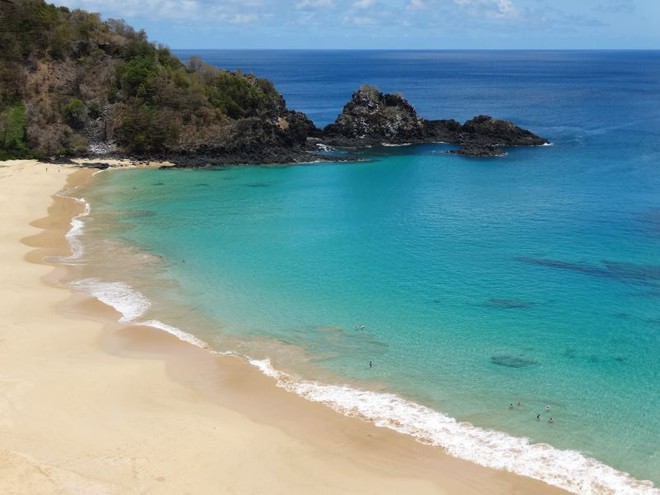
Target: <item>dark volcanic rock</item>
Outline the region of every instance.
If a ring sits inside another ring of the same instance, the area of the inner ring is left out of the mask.
[[[467,146],[472,145],[477,147],[494,146],[535,146],[547,144],[547,140],[538,136],[527,130],[521,128],[510,122],[498,119],[485,115],[481,115],[465,122],[461,130],[460,144]]]
[[[415,110],[400,94],[382,94],[376,87],[364,85],[352,95],[351,101],[345,105],[342,112],[337,118],[334,123],[327,126],[323,131],[323,139],[330,144],[344,146],[359,146],[376,145],[384,143],[401,144],[411,142],[419,142],[423,137],[423,124]]]
[[[499,157],[507,155],[502,149],[495,146],[491,145],[480,146],[471,144],[467,144],[460,148],[455,150],[450,150],[449,153],[456,154],[473,157]]]
[[[456,143],[460,141],[462,126],[458,121],[451,119],[449,120],[424,120],[423,123],[425,141],[430,142],[437,142]]]
[[[362,147],[386,144],[415,144],[441,142],[460,145],[459,149],[449,152],[474,157],[487,157],[502,156],[506,154],[501,148],[507,146],[534,146],[548,143],[547,140],[517,126],[510,122],[483,115],[478,116],[466,122],[462,125],[455,120],[426,120],[419,117],[414,108],[399,94],[382,94],[374,86],[362,86],[352,97],[334,123],[327,126],[321,133],[321,137],[325,143],[336,146],[353,147]]]

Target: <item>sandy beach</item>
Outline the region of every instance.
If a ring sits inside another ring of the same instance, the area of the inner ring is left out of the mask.
[[[92,172],[74,167],[39,164],[33,161],[0,162],[0,206],[3,234],[0,238],[0,263],[3,280],[0,292],[0,491],[3,495],[76,494],[402,494],[552,494],[567,493],[534,480],[477,466],[445,455],[438,449],[417,443],[413,439],[356,419],[340,416],[324,406],[306,401],[275,386],[275,382],[238,358],[218,356],[151,328],[121,325],[114,310],[85,295],[74,293],[58,283],[68,267],[47,262],[46,257],[69,253],[64,236],[81,205],[55,194],[88,178]]]

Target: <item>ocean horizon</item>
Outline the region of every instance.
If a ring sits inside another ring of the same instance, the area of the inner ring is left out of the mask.
[[[384,92],[401,92],[424,118],[466,120],[482,113],[508,120],[551,140],[552,146],[510,149],[503,158],[475,159],[450,155],[446,144],[361,149],[361,162],[275,166],[242,166],[189,170],[115,170],[97,174],[90,185],[74,194],[89,207],[68,235],[74,254],[63,262],[79,264],[82,276],[70,284],[119,309],[125,323],[144,322],[198,345],[243,357],[290,391],[348,414],[409,434],[463,459],[535,478],[577,493],[657,493],[660,482],[660,392],[660,52],[653,51],[213,50],[172,50],[184,60],[195,54],[217,67],[242,70],[272,80],[291,108],[304,112],[320,127],[331,123],[361,84],[373,84]]]

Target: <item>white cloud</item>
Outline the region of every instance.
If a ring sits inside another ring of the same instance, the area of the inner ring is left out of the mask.
[[[121,2],[108,2],[104,0],[55,0],[58,5],[63,5],[72,8],[78,8],[101,13],[105,19],[111,17],[128,18],[142,16],[150,16],[162,19],[186,19],[197,18],[202,13],[203,9],[198,0],[125,0]]]
[[[376,4],[376,0],[357,0],[359,1],[354,2],[352,6],[353,9],[360,10],[368,9],[372,7]]]
[[[409,0],[406,6],[406,10],[409,11],[414,11],[421,10],[427,7],[427,6],[424,0]]]
[[[631,13],[635,11],[635,7],[634,3],[630,0],[607,0],[593,7],[592,10],[596,12],[601,12],[609,14],[627,14]]]
[[[372,25],[376,24],[376,20],[371,17],[365,16],[355,16],[349,17],[344,17],[344,22],[348,24],[352,24],[358,26],[363,26]]]
[[[129,20],[136,18],[147,18],[151,20],[205,21],[216,22],[223,21],[242,24],[256,22],[264,16],[265,0],[224,0],[220,2],[205,0],[123,0],[119,2],[109,2],[105,0],[53,0],[58,4],[73,8],[79,8],[99,13],[105,18],[121,18]],[[333,0],[301,0],[311,3],[322,4]]]
[[[237,24],[253,24],[257,22],[260,18],[255,14],[236,14],[231,18],[231,22]]]
[[[454,0],[454,3],[468,11],[471,15],[492,18],[498,18],[502,19],[507,18],[515,18],[519,16],[519,11],[514,5],[511,0]]]
[[[301,0],[295,4],[295,8],[300,10],[305,9],[316,9],[323,8],[334,7],[334,0]]]

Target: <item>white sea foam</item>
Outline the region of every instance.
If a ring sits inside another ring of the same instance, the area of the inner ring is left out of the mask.
[[[70,286],[75,289],[79,290],[93,296],[102,302],[114,308],[122,315],[119,321],[123,323],[135,323],[138,318],[148,311],[151,306],[150,301],[143,295],[125,283],[103,281],[97,278],[87,278],[72,282]]]
[[[406,400],[393,394],[359,390],[348,386],[327,385],[305,380],[298,380],[273,368],[269,360],[251,360],[250,363],[275,380],[278,386],[314,402],[322,403],[347,416],[356,416],[380,426],[410,435],[422,442],[440,447],[453,456],[474,462],[484,466],[534,478],[577,494],[590,495],[618,494],[627,495],[659,495],[660,491],[649,482],[637,481],[627,474],[616,470],[576,451],[560,450],[546,444],[532,443],[529,439],[513,437],[501,432],[479,428],[468,423],[462,422],[429,408]]]
[[[103,281],[97,278],[88,278],[73,282],[69,285],[75,289],[84,292],[94,297],[118,311],[122,315],[118,321],[127,324],[149,326],[166,332],[175,336],[180,340],[207,350],[210,346],[202,340],[178,328],[155,319],[138,321],[150,308],[151,304],[148,298],[125,283]]]
[[[138,322],[138,324],[155,328],[162,330],[178,338],[183,341],[204,349],[208,349],[209,345],[202,340],[176,327],[164,323],[158,320],[150,320],[142,322]]]
[[[403,147],[412,146],[412,143],[388,143],[384,142],[380,144],[384,147]]]
[[[84,250],[83,245],[80,239],[84,230],[84,222],[82,218],[89,215],[90,211],[90,204],[83,198],[75,198],[62,194],[62,197],[74,200],[83,206],[83,211],[79,214],[72,218],[70,223],[71,227],[65,235],[65,237],[71,249],[71,254],[67,256],[63,256],[48,258],[52,261],[66,263],[80,259],[82,257]]]

